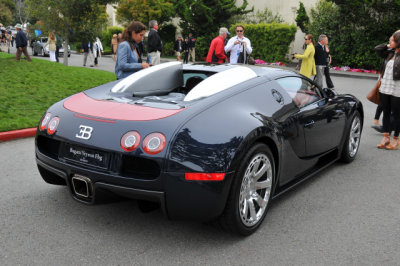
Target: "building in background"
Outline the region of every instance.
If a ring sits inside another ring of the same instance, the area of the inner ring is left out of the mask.
[[[106,12],[108,16],[108,26],[117,26],[122,27],[122,25],[117,22],[116,17],[116,9],[117,8],[113,7],[117,5],[107,4],[106,8]]]

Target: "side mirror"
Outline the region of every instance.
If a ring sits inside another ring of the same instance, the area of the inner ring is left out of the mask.
[[[329,98],[333,98],[339,94],[333,89],[327,88],[323,88],[323,91],[326,97]]]

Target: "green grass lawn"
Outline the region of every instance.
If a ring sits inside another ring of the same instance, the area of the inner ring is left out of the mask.
[[[87,89],[112,81],[116,79],[115,74],[110,72],[100,70],[69,66],[68,67],[61,64],[33,58],[33,62],[26,62],[28,60],[14,61],[15,56],[0,52],[0,132],[18,129],[28,128],[37,126],[39,121],[46,109],[56,102],[68,96]]]

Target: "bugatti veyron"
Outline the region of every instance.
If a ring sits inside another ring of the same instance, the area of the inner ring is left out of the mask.
[[[239,65],[183,65],[177,61],[146,68],[124,79],[111,82],[73,95],[53,105],[46,111],[39,123],[36,138],[36,160],[40,174],[47,183],[67,186],[73,198],[83,203],[92,204],[116,195],[159,204],[166,216],[172,219],[194,219],[204,221],[217,221],[226,229],[244,235],[252,234],[263,222],[272,199],[339,160],[350,162],[355,159],[359,148],[364,114],[361,102],[352,95],[340,95],[333,90],[320,88],[310,80],[294,72],[275,68]]]

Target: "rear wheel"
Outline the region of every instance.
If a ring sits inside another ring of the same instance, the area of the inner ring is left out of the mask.
[[[359,147],[362,127],[360,115],[358,111],[356,111],[352,119],[350,127],[347,133],[347,137],[342,150],[341,160],[347,163],[352,162],[355,158],[357,154]]]
[[[66,185],[66,181],[61,177],[47,170],[39,165],[38,164],[38,169],[44,181],[50,184],[57,185]]]
[[[265,144],[256,144],[246,154],[234,178],[233,183],[225,211],[220,218],[220,223],[223,228],[235,233],[243,235],[249,235],[256,231],[263,221],[266,215],[269,205],[273,186],[275,173],[274,168],[274,160],[270,150]]]

